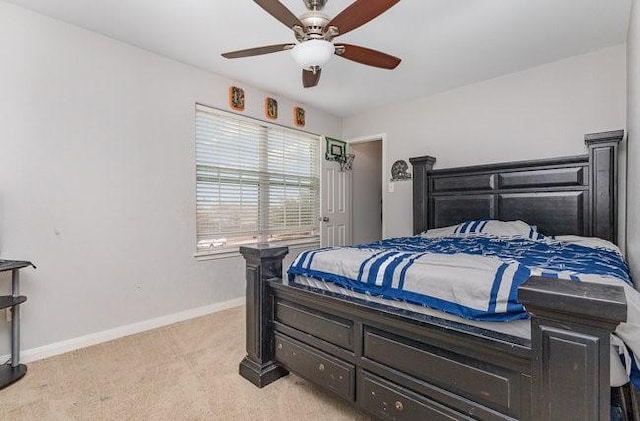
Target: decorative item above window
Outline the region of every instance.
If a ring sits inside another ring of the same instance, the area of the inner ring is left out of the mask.
[[[305,125],[305,111],[303,108],[299,107],[295,106],[297,107],[294,107],[294,122],[295,126],[302,127],[306,126]]]
[[[346,152],[347,142],[328,137],[325,137],[326,141],[326,146],[325,159],[331,161],[335,161],[339,162],[340,166],[340,171],[351,170],[352,166],[355,156],[354,154],[347,154]]]
[[[391,169],[391,173],[392,177],[391,180],[392,182],[399,181],[411,180],[412,176],[408,171],[408,164],[403,160],[398,160],[393,163]]]
[[[277,100],[273,99],[275,98],[268,97],[266,98],[265,99],[265,114],[268,119],[275,120],[278,118],[278,105]]]
[[[229,106],[234,110],[239,111],[243,111],[245,108],[245,101],[244,90],[234,86],[229,87]]]

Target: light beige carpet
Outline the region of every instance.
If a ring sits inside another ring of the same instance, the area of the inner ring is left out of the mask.
[[[238,375],[238,364],[244,355],[244,306],[113,341],[29,364],[27,377],[0,392],[0,420],[67,420],[71,419],[94,420],[108,419],[127,420],[180,420],[184,419],[231,420],[362,420],[370,419],[339,399],[325,393],[298,377],[291,375],[281,379],[262,389],[257,388]]]

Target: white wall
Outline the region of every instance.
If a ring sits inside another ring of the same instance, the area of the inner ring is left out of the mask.
[[[34,347],[243,296],[245,283],[242,257],[200,262],[195,260],[195,187],[194,106],[196,101],[227,110],[227,89],[232,83],[245,88],[247,110],[243,114],[262,118],[264,97],[269,94],[52,19],[0,2],[0,92],[0,248],[3,258],[31,259],[39,269],[23,271],[23,291],[29,298],[23,309],[23,349]],[[340,137],[342,120],[307,106],[307,131]],[[291,126],[293,101],[277,96],[280,108],[280,124]],[[0,354],[8,352],[7,323],[0,321]]]
[[[627,256],[636,284],[640,281],[640,1],[634,0],[632,6],[630,18],[627,45],[627,107],[628,141],[627,220]]]
[[[583,140],[585,133],[625,128],[626,106],[625,47],[622,45],[571,58],[431,96],[388,107],[346,119],[344,123],[344,138],[353,138],[378,133],[387,133],[386,169],[397,159],[407,159],[412,156],[431,155],[437,157],[436,168],[441,168],[506,161],[534,159],[587,153]],[[384,189],[384,215],[385,237],[412,234],[411,183],[395,183],[395,193],[389,193]]]
[[[349,153],[355,154],[352,173],[352,243],[357,244],[366,243],[380,240],[382,231],[381,208],[382,193],[381,189],[382,169],[382,140],[350,144]]]

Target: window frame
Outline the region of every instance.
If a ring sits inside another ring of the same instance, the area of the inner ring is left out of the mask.
[[[198,179],[197,134],[196,122],[198,111],[210,112],[240,121],[258,125],[266,132],[270,129],[283,130],[295,133],[305,134],[317,138],[318,154],[317,152],[318,178],[318,188],[317,192],[318,198],[318,216],[321,211],[322,203],[322,135],[307,131],[294,128],[231,112],[197,102],[194,108],[194,176],[196,195],[193,202],[196,206],[195,241],[195,251],[193,255],[197,260],[208,260],[239,256],[239,248],[244,245],[237,245],[223,246],[206,250],[198,249],[197,243],[198,233],[197,207],[198,201],[197,197]],[[321,227],[318,222],[318,236],[300,238],[276,241],[266,241],[267,244],[275,246],[288,246],[293,249],[317,246],[320,244],[320,231]],[[245,246],[254,246],[265,242],[264,236],[269,234],[263,230],[260,232],[260,238]],[[260,206],[258,212],[261,214],[266,211]]]

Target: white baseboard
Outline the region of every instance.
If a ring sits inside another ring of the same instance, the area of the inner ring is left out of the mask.
[[[164,316],[111,329],[82,336],[42,346],[21,351],[20,356],[20,361],[24,363],[28,363],[83,348],[131,335],[183,321],[203,316],[227,309],[239,306],[245,304],[245,296],[235,299]],[[4,362],[10,358],[10,355],[0,356],[0,361]]]

